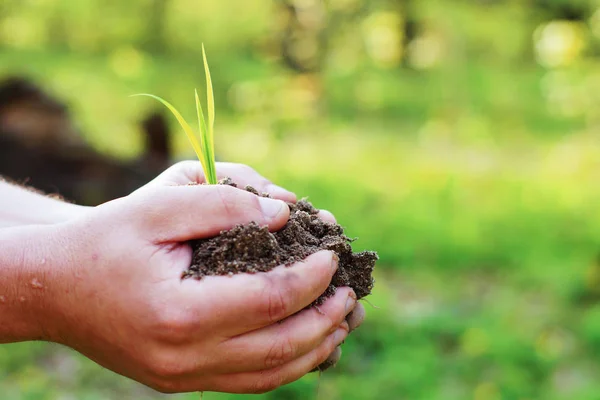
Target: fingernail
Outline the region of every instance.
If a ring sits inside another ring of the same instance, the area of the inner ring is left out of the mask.
[[[339,264],[339,256],[334,252],[332,252],[332,258],[331,263],[332,273],[334,273],[337,271]]]
[[[350,332],[350,329],[349,324],[345,319],[339,326],[338,328],[341,329],[345,330],[346,332]]]
[[[263,197],[259,197],[260,205],[263,213],[267,218],[274,219],[282,212],[284,207],[288,206],[282,201]]]
[[[356,304],[356,300],[357,301],[355,293],[352,291],[350,291],[349,294],[347,301],[345,306],[346,314],[349,314],[354,308]]]
[[[336,346],[342,343],[346,338],[348,334],[349,333],[345,330],[340,328],[334,334],[334,339],[333,339]]]

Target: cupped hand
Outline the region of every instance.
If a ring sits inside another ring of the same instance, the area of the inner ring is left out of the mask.
[[[224,162],[216,162],[218,179],[230,178],[241,188],[250,185],[258,191],[262,193],[269,193],[273,198],[294,203],[298,200],[296,194],[271,182],[252,168],[244,164]],[[162,186],[173,186],[189,184],[202,184],[206,182],[202,168],[200,163],[196,161],[184,161],[176,164],[166,170],[143,188],[145,189]],[[350,331],[352,331],[360,326],[364,320],[365,316],[365,310],[362,304],[358,303],[354,311],[348,316],[347,321],[349,325]],[[329,359],[320,367],[322,369],[335,365],[339,359],[341,354],[341,349],[336,349]],[[332,213],[326,210],[319,210],[319,217],[326,221],[335,223],[336,220]]]
[[[278,267],[267,273],[237,275],[230,277],[207,277],[200,280],[181,280],[182,272],[190,266],[192,251],[187,242],[192,239],[210,237],[237,224],[255,221],[274,230],[281,228],[289,218],[289,209],[282,200],[263,198],[228,186],[184,185],[189,182],[202,183],[202,174],[190,163],[180,163],[131,195],[89,210],[85,215],[57,226],[56,236],[60,238],[61,252],[49,259],[57,264],[54,284],[48,287],[52,300],[52,326],[46,327],[49,339],[68,345],[104,366],[163,392],[218,391],[237,393],[256,393],[268,391],[298,379],[329,358],[340,356],[335,349],[362,320],[365,310],[356,306],[356,295],[348,288],[341,288],[319,308],[304,309],[325,291],[337,267],[337,258],[331,252],[320,252],[290,267]],[[296,200],[294,195],[273,185],[249,168],[233,164],[220,164],[220,176],[229,176],[241,185],[250,184],[260,191],[271,192],[274,197],[288,201]],[[347,322],[345,317],[354,310]]]

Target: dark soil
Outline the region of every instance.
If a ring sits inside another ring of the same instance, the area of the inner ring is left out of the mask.
[[[335,293],[337,287],[351,286],[359,299],[370,294],[374,283],[372,272],[378,257],[375,252],[369,251],[354,253],[350,244],[353,240],[344,235],[343,229],[339,224],[322,221],[317,215],[319,211],[307,201],[301,200],[296,203],[288,203],[290,210],[290,219],[282,229],[276,232],[269,232],[268,228],[252,223],[245,225],[239,225],[228,231],[223,231],[216,237],[192,242],[193,254],[192,264],[188,270],[183,273],[183,278],[191,278],[200,279],[205,276],[266,272],[280,265],[289,265],[303,260],[308,256],[321,250],[332,250],[339,256],[339,267],[328,288],[312,305],[318,306]],[[260,194],[253,188],[248,186],[244,189],[257,195],[268,196],[268,194]],[[236,186],[231,180],[227,179],[219,183]]]

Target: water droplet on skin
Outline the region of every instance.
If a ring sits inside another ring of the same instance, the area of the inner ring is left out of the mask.
[[[37,289],[43,289],[44,287],[42,283],[36,278],[33,278],[31,282],[31,284],[32,288]]]
[[[40,263],[42,264],[42,265],[46,263],[46,259],[44,258],[43,258]]]
[[[21,303],[25,302],[26,300],[27,299],[23,296],[22,295],[19,299]]]

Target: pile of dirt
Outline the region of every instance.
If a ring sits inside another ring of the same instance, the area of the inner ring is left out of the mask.
[[[289,220],[283,228],[276,232],[269,232],[268,227],[262,227],[255,223],[239,225],[212,238],[199,240],[192,242],[193,254],[192,264],[182,277],[200,279],[205,276],[228,275],[247,273],[266,272],[280,265],[290,265],[307,257],[321,250],[332,250],[339,256],[339,267],[328,288],[313,304],[318,306],[335,293],[337,287],[351,287],[360,299],[370,294],[374,284],[372,273],[378,257],[375,252],[369,251],[354,253],[350,245],[353,240],[344,235],[344,230],[339,224],[323,221],[318,216],[318,210],[307,201],[301,200],[296,203],[288,203],[291,212]],[[247,186],[245,190],[268,198],[269,194],[260,194],[254,188]],[[231,180],[227,179],[219,183],[238,187]]]

